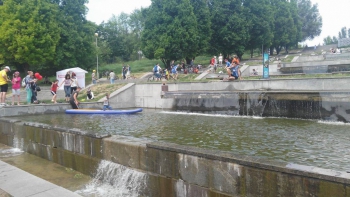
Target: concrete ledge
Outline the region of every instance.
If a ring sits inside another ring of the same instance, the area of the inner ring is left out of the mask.
[[[66,109],[71,109],[71,105],[68,103],[60,103],[56,104],[34,104],[30,105],[10,106],[4,106],[0,107],[0,117],[18,116],[34,114],[47,114],[60,113],[64,113]],[[85,102],[78,105],[82,108],[92,108],[101,109],[103,105],[99,102]]]

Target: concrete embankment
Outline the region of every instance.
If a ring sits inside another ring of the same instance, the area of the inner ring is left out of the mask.
[[[53,128],[48,125],[33,123],[28,123],[12,119],[0,118],[0,143],[13,146],[14,139],[21,143],[21,148],[27,152],[76,170],[89,175],[93,175],[100,161],[107,160],[141,172],[145,174],[147,187],[138,192],[143,195],[156,197],[165,196],[209,196],[315,196],[350,196],[347,189],[350,185],[350,175],[345,172],[339,172],[308,166],[304,166],[280,162],[273,162],[247,156],[237,155],[231,152],[218,151],[188,147],[173,144],[132,139],[123,136],[95,135],[88,135],[83,131],[76,129]]]

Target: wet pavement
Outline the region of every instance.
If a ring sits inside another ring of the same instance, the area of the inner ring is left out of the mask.
[[[82,188],[90,181],[90,177],[65,167],[35,156],[24,152],[19,149],[10,147],[0,144],[0,196],[33,196],[37,197],[42,196],[81,196],[74,192]]]

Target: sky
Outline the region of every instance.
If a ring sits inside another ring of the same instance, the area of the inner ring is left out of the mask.
[[[334,36],[338,37],[338,32],[344,27],[350,28],[350,0],[311,0],[313,4],[318,3],[319,12],[323,19],[323,25],[321,34],[313,40],[304,42],[309,46],[313,46],[316,45],[323,44],[323,39],[328,36],[328,35],[332,37]],[[87,5],[89,11],[87,15],[87,19],[96,23],[99,24],[103,21],[107,21],[111,18],[113,14],[118,15],[122,12],[129,14],[134,10],[143,7],[147,7],[151,4],[151,0],[89,0],[89,2]]]

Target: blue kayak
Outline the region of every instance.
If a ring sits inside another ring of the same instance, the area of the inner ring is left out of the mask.
[[[66,110],[66,114],[132,114],[140,112],[142,112],[142,108],[136,108],[138,109],[121,110],[106,110],[88,109],[72,109]]]

